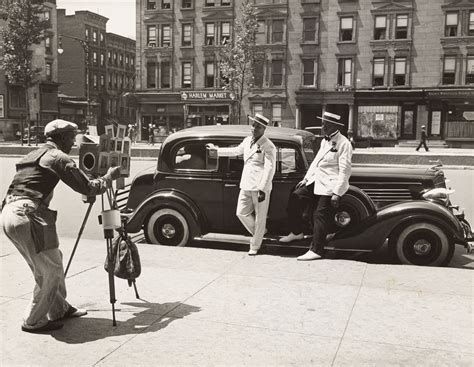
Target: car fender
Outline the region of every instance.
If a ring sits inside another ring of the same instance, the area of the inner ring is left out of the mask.
[[[149,215],[154,210],[164,207],[173,208],[180,211],[185,217],[190,227],[192,237],[199,236],[201,235],[201,226],[205,224],[205,219],[191,198],[182,192],[172,189],[168,189],[164,190],[159,190],[152,193],[144,200],[140,204],[132,213],[122,213],[122,217],[125,221],[125,228],[130,233],[135,233],[140,231]]]
[[[383,245],[386,239],[399,228],[408,224],[421,220],[431,222],[438,225],[454,238],[455,242],[463,242],[463,231],[461,225],[458,220],[447,208],[435,203],[419,200],[392,204],[383,208],[373,215],[367,218],[356,226],[346,231],[342,230],[334,234],[330,239],[327,247],[338,249],[348,249],[375,250]]]

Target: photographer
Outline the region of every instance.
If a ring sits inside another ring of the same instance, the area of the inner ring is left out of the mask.
[[[64,120],[53,120],[45,126],[45,134],[47,141],[44,146],[29,153],[16,165],[16,172],[3,203],[3,222],[4,232],[25,259],[33,273],[36,283],[31,302],[28,307],[21,329],[26,332],[39,333],[60,329],[64,325],[57,320],[85,315],[87,311],[74,308],[66,300],[66,291],[62,257],[55,225],[57,212],[48,208],[55,187],[60,179],[76,192],[89,196],[93,196],[104,193],[120,175],[120,167],[111,167],[103,177],[91,180],[76,165],[69,154],[74,143],[78,125]]]

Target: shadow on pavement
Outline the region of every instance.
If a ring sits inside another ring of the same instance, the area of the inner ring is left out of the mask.
[[[96,341],[110,337],[116,337],[122,335],[130,335],[155,332],[165,328],[172,322],[178,320],[187,316],[194,312],[199,312],[202,308],[178,302],[168,303],[152,303],[145,301],[144,302],[122,303],[119,305],[132,307],[144,308],[142,312],[132,313],[135,316],[125,321],[117,321],[117,327],[112,326],[112,318],[93,318],[90,314],[80,318],[72,319],[66,321],[63,329],[51,334],[56,340],[69,344],[79,344]],[[168,317],[167,313],[179,307],[179,317]],[[116,309],[116,312],[124,314],[129,311],[122,309]]]

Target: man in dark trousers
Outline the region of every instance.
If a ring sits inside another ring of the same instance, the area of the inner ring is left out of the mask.
[[[48,208],[55,187],[60,180],[77,192],[89,196],[93,196],[104,193],[120,175],[120,167],[111,167],[103,177],[91,180],[76,165],[69,154],[74,143],[78,125],[64,120],[53,120],[45,126],[45,134],[47,141],[44,146],[29,153],[16,165],[16,173],[3,202],[2,215],[4,232],[25,259],[33,273],[36,283],[31,302],[28,306],[21,327],[23,331],[33,333],[48,332],[62,328],[63,324],[58,320],[86,315],[87,311],[75,308],[66,301],[66,289],[62,257],[55,225],[57,212]]]
[[[422,145],[423,145],[425,149],[425,151],[429,151],[429,147],[428,149],[426,142],[427,142],[427,136],[426,129],[425,125],[422,125],[421,128],[421,139],[419,144],[417,148],[416,147],[416,152],[417,150],[418,152]]]
[[[296,188],[290,195],[288,206],[288,214],[291,234],[280,238],[279,242],[290,242],[294,240],[303,239],[302,222],[303,213],[307,207],[308,202],[313,210],[312,217],[313,223],[313,239],[309,250],[296,259],[300,261],[307,261],[319,259],[323,254],[330,222],[334,215],[334,211],[339,205],[341,196],[348,190],[351,170],[352,146],[348,139],[340,133],[340,129],[344,126],[339,115],[332,113],[324,112],[323,116],[319,117],[322,121],[322,132],[325,136],[321,143],[320,149],[310,166],[303,180],[297,184]]]

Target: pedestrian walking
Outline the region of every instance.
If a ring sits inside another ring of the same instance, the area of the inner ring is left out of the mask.
[[[154,145],[154,137],[156,125],[152,123],[149,123],[148,128],[148,134],[149,132],[148,138],[148,142],[150,145]]]
[[[427,126],[423,125],[421,127],[421,137],[420,142],[416,150],[418,152],[422,145],[423,147],[424,145],[425,151],[429,151],[429,149],[426,143],[427,143],[427,136],[426,127]]]
[[[64,120],[53,120],[45,126],[46,144],[26,155],[16,166],[16,173],[3,201],[2,206],[3,231],[27,262],[34,276],[36,283],[31,301],[27,308],[21,327],[24,332],[39,333],[60,329],[64,325],[58,320],[86,315],[88,311],[75,308],[66,301],[66,290],[62,257],[55,225],[57,212],[48,208],[55,187],[60,180],[77,192],[89,196],[101,194],[120,176],[120,167],[110,168],[105,176],[91,180],[77,166],[69,154],[74,143],[78,125]]]

